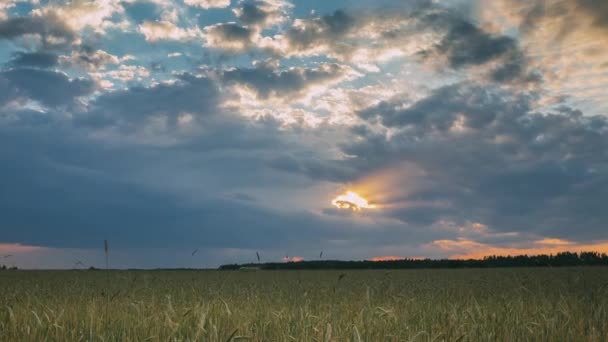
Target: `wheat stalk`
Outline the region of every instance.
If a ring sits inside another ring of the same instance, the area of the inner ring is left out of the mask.
[[[104,250],[105,254],[106,270],[110,269],[109,268],[109,257],[108,259],[109,250],[108,241],[106,240],[104,240]]]

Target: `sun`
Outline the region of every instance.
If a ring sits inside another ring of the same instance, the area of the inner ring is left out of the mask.
[[[355,211],[359,211],[363,209],[372,209],[377,207],[373,204],[369,204],[368,200],[367,200],[358,194],[352,191],[347,191],[346,193],[339,196],[332,200],[332,205],[333,205],[340,209],[349,209]]]

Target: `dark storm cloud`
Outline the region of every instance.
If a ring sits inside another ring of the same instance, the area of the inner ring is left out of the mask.
[[[492,62],[497,62],[498,66],[490,72],[489,79],[498,83],[514,81],[531,82],[540,81],[540,76],[530,69],[528,59],[515,38],[508,36],[489,33],[467,19],[451,10],[446,9],[429,4],[414,12],[413,16],[419,23],[421,29],[429,29],[443,34],[443,38],[431,49],[420,52],[421,57],[436,60],[438,56],[445,58],[448,67],[456,69],[479,66]]]
[[[284,22],[287,18],[288,15],[287,10],[293,6],[288,2],[281,1],[253,0],[242,1],[239,6],[232,10],[241,23],[249,27],[262,28],[269,27]]]
[[[324,235],[319,230],[319,220],[308,214],[285,216],[241,202],[216,199],[203,200],[192,203],[168,193],[156,191],[133,183],[121,182],[105,175],[60,165],[54,165],[44,160],[49,158],[39,154],[28,160],[10,159],[11,167],[2,172],[3,191],[0,200],[4,212],[3,219],[5,224],[13,228],[3,236],[3,242],[17,241],[28,244],[59,247],[96,247],[103,239],[110,239],[115,247],[181,247],[271,248],[277,244],[314,242]],[[120,158],[122,153],[118,151],[118,155],[101,155],[91,147],[84,147],[81,151],[68,147],[70,153],[91,153],[100,158]],[[51,145],[46,150],[59,148]]]
[[[369,120],[378,120],[385,126],[400,129],[400,133],[393,134],[389,139],[382,135],[368,136],[365,141],[345,147],[345,152],[376,165],[389,165],[396,160],[407,161],[425,170],[427,176],[409,181],[405,176],[402,183],[428,181],[426,188],[409,195],[411,201],[429,203],[413,212],[409,209],[396,210],[392,213],[404,221],[424,224],[445,219],[461,222],[470,221],[481,222],[499,230],[531,232],[546,236],[559,236],[572,239],[582,238],[591,239],[604,229],[602,224],[608,217],[598,204],[608,200],[608,192],[604,191],[608,180],[608,121],[603,117],[586,117],[565,107],[554,113],[535,113],[531,110],[527,96],[516,96],[497,90],[462,84],[439,89],[426,98],[412,104],[405,104],[398,101],[385,102],[361,112],[361,116]],[[573,229],[581,226],[586,227],[584,232]]]
[[[469,22],[462,21],[458,21],[450,29],[446,36],[442,40],[437,47],[437,51],[447,56],[449,62],[451,67],[457,68],[469,65],[483,64],[491,60],[507,55],[514,55],[517,51],[517,42],[512,38],[504,36],[500,36],[494,37]]]
[[[291,50],[296,51],[301,51],[313,48],[320,45],[340,45],[340,41],[349,33],[355,30],[358,24],[358,17],[350,14],[343,10],[337,10],[334,13],[310,19],[302,19],[298,26],[292,26],[285,34]]]
[[[181,247],[204,246],[263,247],[269,239],[260,237],[275,236],[280,239],[287,239],[286,233],[282,228],[293,223],[270,212],[241,204],[219,200],[207,200],[193,204],[171,194],[153,190],[133,183],[119,180],[116,176],[105,174],[104,168],[97,164],[102,160],[113,160],[127,164],[130,151],[99,149],[82,140],[71,137],[72,141],[54,138],[45,134],[40,139],[26,134],[43,131],[20,132],[19,136],[11,136],[5,130],[2,136],[3,146],[10,141],[13,146],[27,147],[28,158],[21,157],[2,147],[3,164],[10,166],[2,171],[3,192],[0,198],[4,214],[3,219],[5,224],[14,228],[2,236],[5,241],[17,241],[28,244],[61,247],[86,247],[97,246],[102,239],[111,239],[115,246]],[[62,163],[60,159],[78,161],[76,165]],[[251,225],[261,220],[265,225]],[[27,144],[23,140],[27,137],[31,140]]]
[[[205,38],[209,47],[218,48],[234,52],[242,52],[251,49],[254,45],[253,39],[256,32],[252,28],[245,27],[235,23],[223,23],[205,27]]]
[[[65,74],[58,72],[46,70],[23,68],[11,69],[0,72],[0,79],[5,79],[5,86],[10,87],[17,98],[27,98],[38,101],[46,106],[53,107],[64,106],[73,103],[74,99],[78,97],[90,94],[94,89],[94,84],[91,80],[77,78],[71,79]]]
[[[39,37],[41,45],[36,47],[40,50],[32,52],[13,52],[13,59],[5,63],[9,68],[0,72],[0,76],[3,80],[3,87],[10,88],[12,100],[34,100],[45,106],[54,108],[73,104],[76,98],[90,94],[95,90],[95,85],[91,80],[83,78],[70,78],[66,73],[50,70],[41,70],[57,67],[59,58],[55,50],[67,48],[76,40],[77,36],[61,19],[54,15],[38,15],[15,17],[10,17],[0,22],[0,39],[15,40],[32,35]]]
[[[92,108],[89,112],[81,114],[77,121],[85,125],[98,126],[126,125],[127,126],[136,125],[150,118],[161,115],[166,115],[172,124],[176,123],[178,116],[183,113],[190,113],[198,116],[216,114],[220,96],[219,90],[215,82],[206,77],[199,77],[189,74],[182,74],[175,83],[169,84],[163,83],[148,87],[134,87],[126,90],[105,94],[97,98],[92,104]]]
[[[460,119],[460,113],[466,117],[467,126],[471,128],[480,129],[494,122],[498,116],[507,116],[514,119],[527,113],[530,108],[528,102],[529,98],[523,95],[515,97],[477,87],[474,91],[457,85],[437,89],[432,95],[404,108],[400,102],[383,101],[376,106],[361,111],[359,115],[366,119],[373,119],[378,118],[385,127],[399,127],[410,126],[415,128],[415,133],[424,134],[435,131],[444,133],[453,127],[456,121]],[[513,101],[506,104],[506,98]],[[496,104],[501,104],[501,108],[496,108]]]
[[[289,155],[273,158],[268,164],[272,168],[286,172],[293,173],[302,174],[314,180],[326,180],[340,182],[355,180],[358,173],[350,164],[340,161],[334,161],[308,157],[296,157]]]
[[[58,63],[58,57],[56,54],[47,52],[18,52],[13,55],[13,59],[8,64],[14,67],[29,67],[50,68],[56,66]]]
[[[267,200],[250,201],[223,199],[217,193],[218,189],[232,191],[262,184],[268,177],[268,185],[281,186],[281,176],[260,168],[260,155],[256,151],[261,148],[270,153],[280,144],[285,150],[289,146],[276,141],[268,145],[260,145],[253,140],[241,145],[233,142],[246,136],[269,135],[236,121],[232,124],[242,128],[207,136],[206,130],[216,133],[218,127],[210,121],[205,124],[205,129],[192,142],[167,149],[124,144],[103,144],[88,138],[86,132],[74,130],[70,122],[52,119],[48,114],[19,112],[17,121],[0,122],[0,161],[5,167],[0,172],[0,205],[3,221],[11,229],[3,233],[3,243],[16,242],[33,245],[83,248],[96,247],[103,239],[109,239],[114,247],[237,248],[273,248],[277,246],[306,248],[322,244],[329,239],[378,239],[377,233],[386,228],[378,228],[371,232],[361,231],[353,233],[353,223],[320,216],[301,209],[285,213],[257,205]],[[190,173],[195,176],[187,188],[198,191],[184,193],[172,184]],[[282,182],[292,187],[294,178]],[[222,140],[224,146],[233,145],[232,149],[223,151]],[[399,232],[407,237],[408,232]]]
[[[13,228],[3,236],[3,241],[55,247],[95,247],[103,240],[109,238],[116,247],[158,247],[273,248],[277,246],[306,248],[323,244],[326,240],[376,241],[378,232],[387,231],[382,237],[406,236],[412,232],[400,232],[390,227],[379,228],[372,233],[362,229],[357,233],[352,233],[353,221],[311,213],[304,209],[286,212],[270,209],[275,206],[260,192],[258,201],[243,201],[247,194],[235,199],[226,196],[252,187],[273,189],[282,188],[288,192],[313,182],[279,172],[271,164],[278,145],[285,154],[301,155],[305,147],[288,141],[278,129],[279,124],[269,119],[253,123],[225,112],[217,106],[220,96],[217,86],[212,79],[183,74],[177,82],[149,87],[136,87],[100,96],[90,104],[90,112],[75,113],[77,126],[70,120],[56,118],[50,113],[11,110],[0,115],[0,163],[7,166],[0,171],[0,204],[4,224]],[[162,147],[90,139],[108,127],[130,128],[145,131],[145,119],[160,115],[176,115],[183,112],[191,114],[195,117],[196,134],[180,139],[179,133],[171,132],[180,143]],[[309,158],[300,160],[311,174],[328,176],[322,159],[317,159],[315,167]]]
[[[0,39],[7,39],[12,40],[30,34],[35,34],[40,36],[45,47],[49,47],[63,46],[69,44],[76,38],[76,34],[57,17],[52,15],[40,16],[18,17],[8,18],[0,22]]]
[[[246,41],[250,40],[253,34],[251,30],[247,28],[234,23],[227,23],[225,24],[220,24],[213,26],[211,32],[216,34],[223,39],[238,41]]]
[[[287,97],[298,96],[306,92],[308,89],[317,85],[322,85],[339,81],[348,77],[352,70],[348,67],[336,64],[323,63],[314,68],[294,67],[288,69],[282,70],[271,62],[261,62],[256,64],[254,68],[237,68],[225,71],[221,73],[221,77],[224,82],[244,85],[255,91],[258,97],[264,99],[271,97]]]
[[[237,17],[240,21],[246,25],[259,25],[264,24],[269,17],[270,13],[261,8],[259,5],[264,3],[258,2],[247,2],[242,5],[237,13]]]

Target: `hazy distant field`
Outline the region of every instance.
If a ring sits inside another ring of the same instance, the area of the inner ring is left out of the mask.
[[[536,269],[432,270],[380,271],[297,271],[221,272],[167,271],[145,272],[64,271],[50,272],[35,271],[0,272],[0,341],[84,340],[125,341],[161,340],[238,341],[533,341],[608,341],[608,268]]]

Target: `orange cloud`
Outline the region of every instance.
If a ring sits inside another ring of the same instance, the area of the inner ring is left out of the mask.
[[[391,261],[395,261],[407,259],[403,257],[393,256],[381,256],[379,257],[373,257],[373,258],[369,260],[375,262]]]
[[[43,247],[33,246],[24,245],[20,244],[14,244],[0,243],[0,254],[6,255],[7,254],[11,254],[26,253],[40,250],[44,249]]]
[[[540,240],[535,241],[536,244],[554,246],[559,246],[572,245],[573,243],[569,241],[560,239],[545,238]]]
[[[449,253],[451,259],[481,259],[488,256],[501,256],[551,254],[556,254],[562,252],[576,252],[591,251],[603,253],[608,253],[608,241],[603,241],[592,243],[583,244],[560,239],[546,238],[534,241],[524,246],[510,246],[506,247],[483,243],[468,239],[461,238],[456,240],[437,240],[430,244],[431,246]]]

